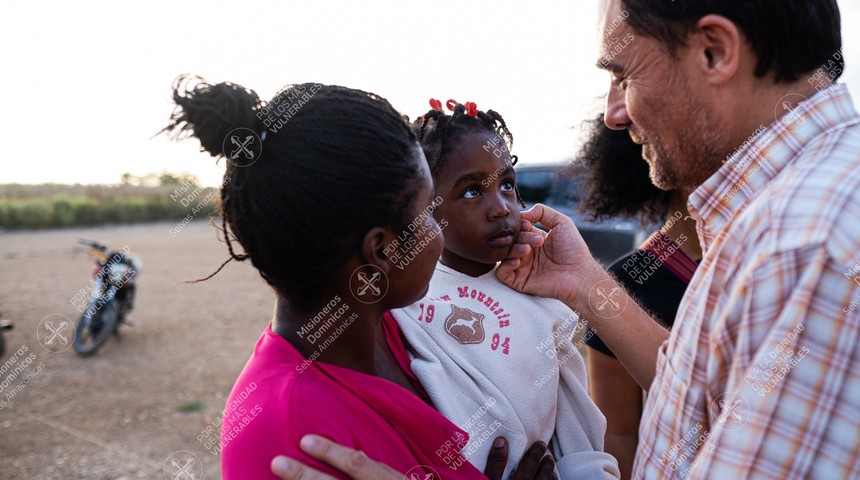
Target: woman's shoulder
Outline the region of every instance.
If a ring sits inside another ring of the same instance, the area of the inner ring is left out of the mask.
[[[322,365],[305,359],[285,340],[278,336],[268,336],[265,332],[236,382],[225,407],[221,428],[222,468],[232,473],[233,478],[269,478],[268,466],[275,455],[288,455],[319,468],[325,467],[305,455],[299,448],[299,442],[304,435],[311,433],[324,436],[346,445],[352,445],[356,429],[350,413],[354,406],[349,404],[349,396],[337,390],[337,372],[327,374]],[[327,468],[322,469],[329,474],[337,473]]]
[[[246,411],[255,407],[259,412],[258,416],[265,416],[269,421],[282,422],[291,425],[302,425],[312,419],[315,425],[325,424],[328,417],[318,415],[320,411],[331,410],[343,410],[345,406],[343,397],[331,394],[333,380],[323,373],[313,360],[305,358],[285,339],[267,328],[258,341],[253,353],[237,379],[225,408],[225,412],[237,409],[239,405],[245,406]]]
[[[301,365],[301,356],[290,351],[291,347],[285,340],[283,345],[267,331],[260,338],[251,357],[238,377],[225,406],[221,427],[222,469],[225,478],[272,478],[268,467],[275,455],[287,455],[306,460],[298,446],[302,435],[311,431],[325,435],[336,432],[336,425],[327,425],[326,417],[313,408],[330,408],[331,395],[323,395],[323,390],[316,385],[312,375],[300,373],[297,368]]]

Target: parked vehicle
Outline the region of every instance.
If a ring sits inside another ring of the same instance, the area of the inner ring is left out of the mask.
[[[125,250],[108,252],[107,246],[89,240],[82,240],[78,243],[88,247],[88,253],[96,259],[96,266],[93,272],[93,279],[90,298],[86,308],[78,321],[73,347],[80,356],[94,355],[104,343],[112,332],[118,337],[120,325],[127,322],[127,315],[133,308],[135,292],[135,282],[140,271],[141,263],[138,258],[130,254],[126,246]]]
[[[519,192],[526,203],[530,206],[536,203],[542,203],[568,216],[572,219],[595,258],[607,265],[633,250],[647,238],[647,234],[634,219],[612,219],[595,222],[587,219],[587,215],[579,211],[581,185],[575,174],[566,175],[567,164],[551,164],[519,165],[515,167]]]

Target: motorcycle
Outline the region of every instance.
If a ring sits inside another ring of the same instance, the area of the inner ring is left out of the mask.
[[[80,356],[89,356],[97,352],[112,332],[119,340],[119,329],[122,324],[132,325],[127,317],[134,305],[136,279],[139,274],[142,263],[140,259],[130,254],[126,246],[123,250],[108,252],[108,247],[93,241],[82,240],[78,243],[88,247],[88,253],[95,258],[96,267],[93,272],[93,280],[89,302],[78,321],[73,347]]]
[[[13,326],[9,321],[0,320],[0,357],[1,359],[5,351],[5,340],[3,336],[3,331],[12,330]],[[0,312],[0,318],[2,318],[2,312]]]

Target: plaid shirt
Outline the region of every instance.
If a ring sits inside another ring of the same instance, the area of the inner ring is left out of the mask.
[[[689,199],[705,254],[679,309],[674,329],[658,354],[656,375],[643,415],[634,478],[706,478],[729,479],[762,478],[860,478],[860,275],[860,119],[846,88],[840,84],[801,104],[740,147]]]

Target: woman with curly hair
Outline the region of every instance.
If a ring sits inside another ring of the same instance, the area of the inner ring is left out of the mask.
[[[649,166],[642,158],[642,147],[632,141],[627,131],[608,129],[601,114],[588,122],[590,127],[589,136],[574,163],[576,169],[584,169],[586,177],[585,194],[580,208],[596,220],[620,216],[637,218],[643,226],[663,223],[647,240],[634,251],[615,261],[608,269],[636,299],[670,329],[686,288],[702,256],[695,223],[689,216],[686,205],[689,191],[680,190],[664,191],[656,187],[649,177]],[[644,404],[643,391],[596,333],[586,336],[590,392],[594,400],[607,419],[605,450],[618,459],[623,479],[630,477],[638,441],[638,431]]]

